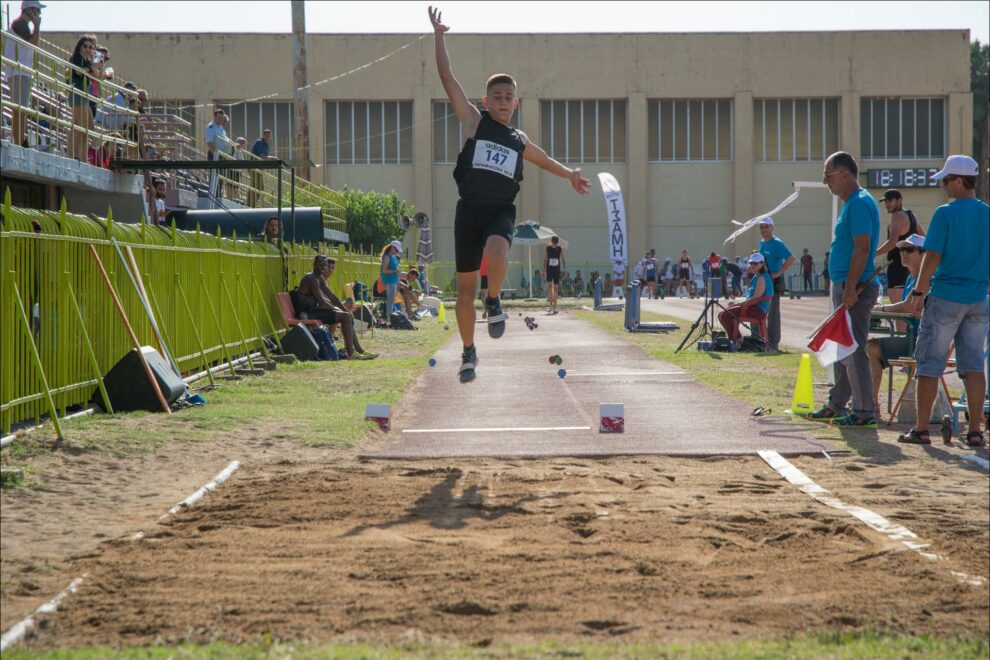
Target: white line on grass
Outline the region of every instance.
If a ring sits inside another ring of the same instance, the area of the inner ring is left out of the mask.
[[[86,576],[85,574],[75,579],[61,592],[48,602],[38,607],[34,614],[27,617],[10,628],[0,639],[0,651],[6,650],[10,646],[22,640],[26,635],[35,625],[34,616],[42,614],[46,614],[54,612],[57,608],[60,602],[68,595],[75,592]]]
[[[946,560],[946,557],[925,551],[931,544],[922,541],[918,536],[903,526],[892,522],[880,515],[863,507],[847,504],[832,496],[829,491],[818,485],[774,450],[761,450],[757,453],[766,463],[792,484],[817,501],[825,505],[845,512],[859,519],[873,529],[893,540],[899,542],[929,560]],[[981,586],[987,582],[986,578],[970,575],[952,570],[951,574],[961,581],[974,586]]]

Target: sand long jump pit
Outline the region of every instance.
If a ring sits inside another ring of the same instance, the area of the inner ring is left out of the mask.
[[[964,472],[954,463],[881,465],[851,456],[790,458],[794,465],[836,496],[879,511],[908,528],[943,558],[933,561],[845,513],[814,501],[756,456],[688,459],[643,456],[605,459],[358,461],[337,465],[283,464],[245,467],[199,504],[145,531],[143,539],[109,541],[71,567],[88,578],[28,639],[32,648],[226,641],[290,640],[300,642],[355,641],[479,645],[546,640],[701,641],[777,637],[806,632],[853,629],[970,637],[988,633],[986,581],[968,584],[953,573],[986,576],[988,545],[985,473]]]

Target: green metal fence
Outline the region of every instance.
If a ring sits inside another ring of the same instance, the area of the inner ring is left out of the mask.
[[[287,329],[275,293],[283,290],[283,271],[291,288],[310,270],[317,247],[284,244],[284,256],[271,244],[146,225],[115,223],[111,217],[82,216],[61,211],[43,211],[10,207],[10,193],[5,195],[0,235],[0,426],[5,435],[15,422],[39,419],[54,407],[59,418],[71,407],[91,400],[100,380],[133,346],[88,246],[94,246],[112,282],[135,333],[143,345],[156,346],[153,329],[112,238],[123,250],[131,249],[165,343],[184,375],[263,349],[262,337],[280,335]],[[377,256],[355,254],[321,245],[318,251],[334,256],[338,264],[329,286],[343,298],[344,282],[374,282],[379,268]]]

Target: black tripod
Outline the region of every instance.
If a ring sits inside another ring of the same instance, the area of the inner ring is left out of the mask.
[[[715,309],[716,307],[724,311],[728,311],[725,307],[720,304],[717,299],[709,295],[709,290],[710,282],[706,282],[704,287],[705,305],[701,313],[697,319],[692,325],[679,346],[675,351],[676,353],[683,349],[686,345],[692,345],[705,338],[714,339]],[[697,337],[689,344],[688,343],[695,331],[701,325],[701,330]]]

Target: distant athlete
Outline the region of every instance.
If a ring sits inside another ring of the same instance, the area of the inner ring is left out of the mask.
[[[434,30],[436,63],[441,82],[462,128],[465,140],[454,171],[459,193],[454,222],[457,295],[456,311],[459,333],[463,343],[462,364],[459,370],[459,380],[464,383],[474,380],[478,359],[474,341],[475,312],[473,303],[482,256],[488,256],[488,295],[484,301],[489,335],[497,339],[504,333],[507,316],[502,310],[499,295],[507,270],[516,212],[514,202],[520,187],[524,159],[553,174],[569,180],[576,191],[585,195],[590,189],[590,182],[582,176],[580,169],[570,169],[551,158],[522,132],[508,127],[512,116],[518,105],[515,80],[508,74],[495,74],[488,79],[482,102],[486,111],[479,111],[468,99],[461,85],[452,73],[444,37],[449,28],[441,22],[441,11],[429,6],[429,16]]]
[[[548,302],[549,304],[548,313],[553,314],[558,314],[557,306],[561,277],[561,273],[565,270],[566,266],[563,247],[559,245],[559,237],[553,236],[551,239],[551,245],[547,246],[545,250],[544,269],[548,286]]]

